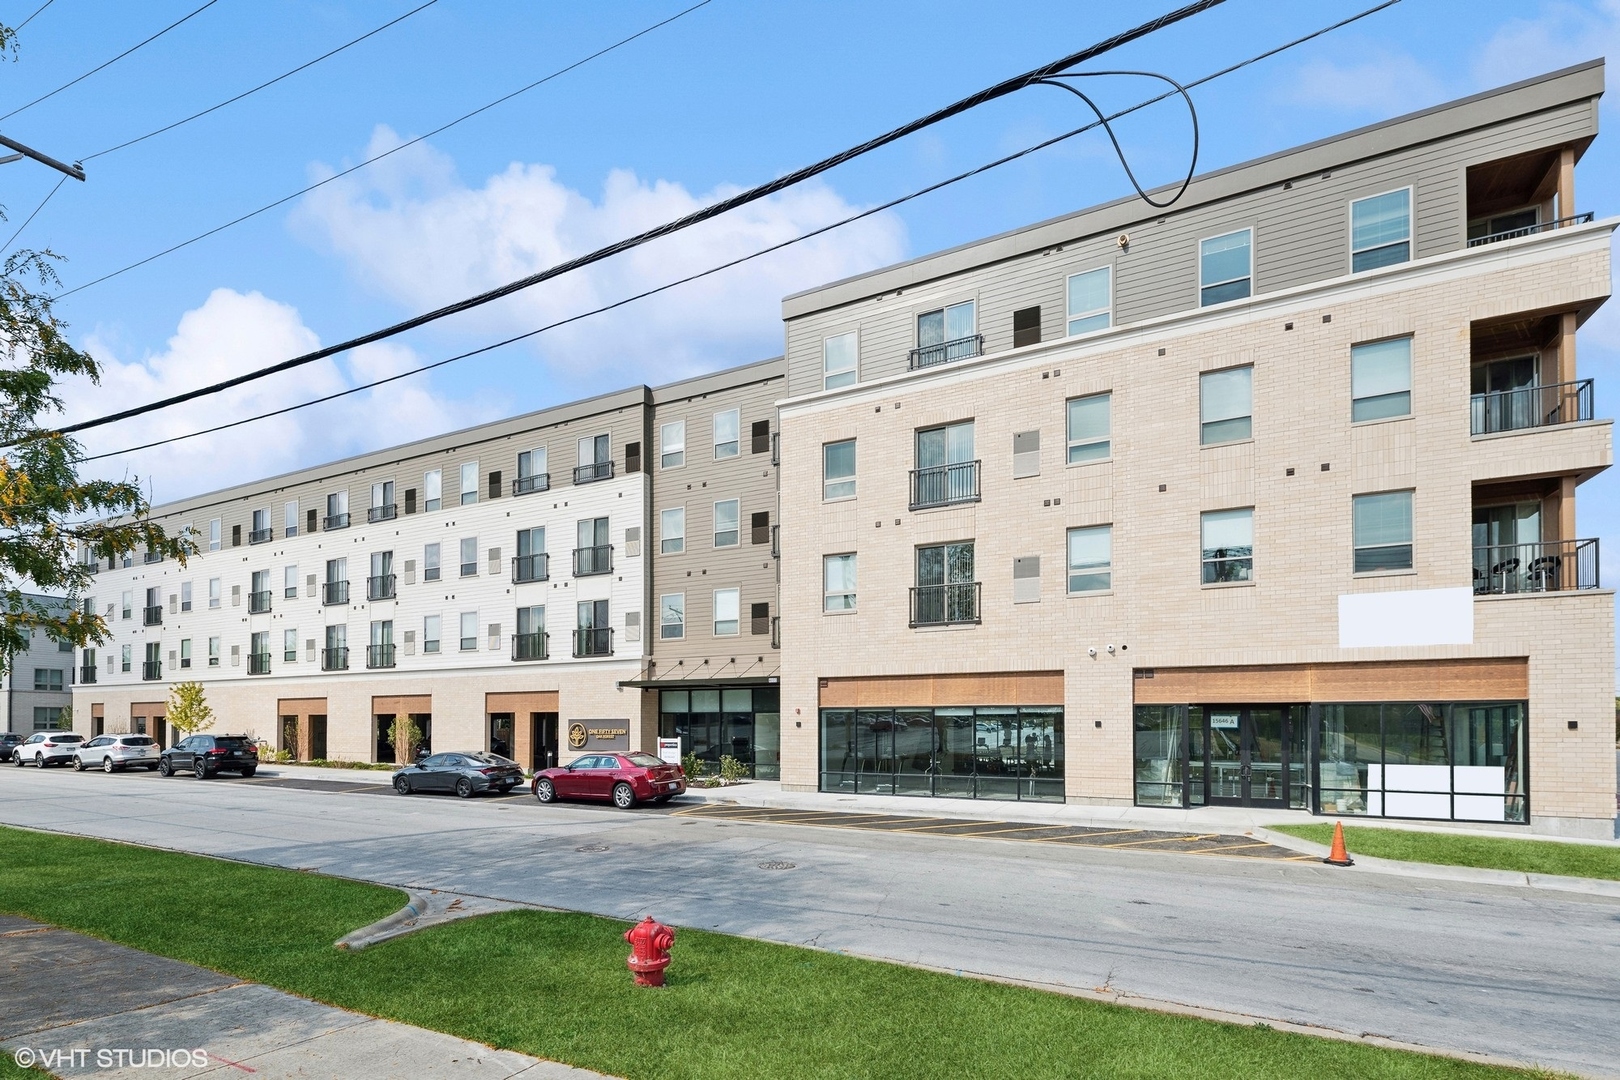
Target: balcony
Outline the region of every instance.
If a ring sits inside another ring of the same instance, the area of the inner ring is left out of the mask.
[[[328,531],[350,527],[350,515],[346,513],[326,515],[323,520],[323,531]]]
[[[516,496],[532,493],[549,491],[549,473],[543,473],[526,476],[519,476],[511,481],[511,495]]]
[[[1473,588],[1476,596],[1556,592],[1599,588],[1599,540],[1595,538],[1548,542],[1484,546],[1473,549]]]
[[[269,542],[273,537],[273,529],[266,528],[262,529],[250,530],[248,536],[248,541],[250,545],[254,545]]]
[[[367,577],[367,598],[372,601],[394,599],[396,595],[396,576],[391,574],[376,576]]]
[[[367,669],[374,669],[391,668],[395,667],[395,645],[391,643],[367,646]]]
[[[79,682],[82,684],[97,683],[98,671],[97,667],[92,664],[81,665],[79,671]]]
[[[911,470],[911,487],[910,510],[915,510],[980,501],[980,461],[973,461]]]
[[[528,634],[515,634],[512,639],[512,660],[519,661],[548,660],[548,634],[541,632]]]
[[[1529,429],[1592,420],[1594,416],[1594,384],[1592,378],[1573,382],[1533,386],[1510,390],[1471,395],[1471,435],[1479,435]]]
[[[969,336],[909,350],[908,366],[911,371],[958,360],[981,356],[983,349],[983,336],[979,334]]]
[[[1492,233],[1483,236],[1471,238],[1467,241],[1467,246],[1471,248],[1525,236],[1533,235],[1575,225],[1589,223],[1594,220],[1594,213],[1589,211],[1581,214]]]
[[[573,472],[573,484],[578,485],[612,478],[614,474],[614,464],[612,460],[578,465]]]
[[[148,565],[162,562],[164,558],[162,552],[147,551],[143,557],[143,563]]]
[[[271,611],[272,592],[268,591],[256,591],[249,594],[249,606],[251,614],[267,613]]]
[[[248,654],[248,675],[261,675],[270,673],[271,654],[266,652],[257,652]]]
[[[323,671],[336,671],[347,670],[349,666],[349,649],[344,647],[322,649],[321,666]]]
[[[368,522],[373,523],[394,520],[398,514],[397,504],[391,503],[385,505],[375,506],[368,509]]]
[[[346,604],[349,599],[349,581],[328,581],[323,584],[323,605],[329,606],[333,605]]]
[[[148,626],[161,625],[163,612],[161,606],[148,606],[143,608],[143,625]]]
[[[612,549],[611,544],[591,547],[577,548],[573,550],[573,576],[580,577],[612,573]]]
[[[613,632],[611,628],[596,628],[592,629],[576,629],[574,636],[574,649],[573,654],[575,658],[612,655],[612,636]]]
[[[515,557],[512,561],[512,582],[517,583],[543,582],[549,579],[549,558],[547,553],[537,553]]]
[[[980,601],[981,583],[969,582],[913,587],[911,591],[910,627],[980,624]]]
[[[144,661],[142,668],[142,676],[144,681],[159,681],[162,677],[162,665],[161,661]]]

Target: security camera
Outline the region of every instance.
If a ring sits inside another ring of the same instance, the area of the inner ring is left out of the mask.
[[[1111,655],[1115,654],[1115,646],[1112,644],[1108,644],[1106,647],[1107,652]]]
[[[1093,658],[1097,657],[1097,649],[1094,647],[1089,647],[1087,651],[1089,656]]]

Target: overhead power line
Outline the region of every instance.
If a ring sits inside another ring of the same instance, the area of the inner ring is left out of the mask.
[[[207,396],[395,336],[445,318],[471,310],[709,220],[807,180],[848,161],[990,101],[1004,97],[1041,80],[1224,3],[1226,0],[1196,0],[1189,4],[1081,50],[994,85],[858,145],[717,202],[679,218],[511,282],[365,334],[225,380],[153,402],[60,428],[62,435],[92,429]]]
[[[874,215],[1037,152],[1151,106],[1299,46],[1393,6],[1401,0],[1385,0],[1375,6],[1192,81],[1174,88],[1064,133],[800,235],[644,291],[495,342],[405,371],[303,402],[202,429],[88,457],[83,461],[95,461],[142,451],[280,416],[418,375],[540,335],[551,330],[598,315],[715,274]],[[1113,144],[1124,165],[1124,155],[1116,139]]]
[[[88,161],[126,148],[189,123],[244,99],[324,61],[386,30],[436,4],[439,0],[426,1],[381,25],[271,79],[209,107],[139,136],[83,157],[80,161]]]
[[[68,176],[63,174],[42,201],[5,242],[4,245],[0,245],[0,259],[10,249],[12,245],[43,208],[50,201],[65,182]]]
[[[13,32],[21,31],[25,27],[54,2],[54,0],[46,0],[43,4],[14,28]]]
[[[202,5],[140,42],[94,68],[47,93],[1,116],[0,121],[6,120],[50,98],[101,71],[168,33],[215,4],[219,0],[207,0]]]

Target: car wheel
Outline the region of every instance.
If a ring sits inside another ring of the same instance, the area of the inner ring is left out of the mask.
[[[393,781],[394,790],[401,795],[407,795],[411,794],[411,786],[408,779],[405,776],[401,775],[395,777]]]
[[[535,783],[534,795],[541,804],[549,804],[555,801],[557,796],[553,782],[549,779],[542,778]]]
[[[157,766],[157,770],[162,777],[169,777],[173,775],[173,768],[169,758],[162,758]]]
[[[472,782],[466,777],[460,777],[455,786],[455,792],[457,796],[464,799],[469,798],[474,794]]]
[[[43,755],[40,753],[36,752],[35,759],[35,767],[42,770],[45,766]]]
[[[110,774],[115,771],[115,766],[110,756],[103,759],[102,768],[102,772]]]
[[[654,797],[652,801],[656,804],[666,804],[673,796],[666,794]]]
[[[201,760],[196,760],[193,766],[193,774],[194,778],[200,780],[207,779],[209,775],[205,765]]]
[[[20,751],[15,751],[12,756],[12,763],[14,767],[21,768],[24,763]]]
[[[619,809],[628,809],[634,806],[636,800],[633,790],[629,784],[621,782],[614,786],[612,793],[613,804]]]
[[[256,772],[256,766],[243,769],[241,773],[242,777],[246,778],[250,778],[254,776]]]
[[[82,772],[85,771],[85,766],[81,758],[75,756],[72,760],[72,768],[76,771]]]

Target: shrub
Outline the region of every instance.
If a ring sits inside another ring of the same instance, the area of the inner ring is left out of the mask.
[[[723,755],[720,760],[720,776],[723,783],[728,784],[738,783],[746,778],[747,768],[741,761],[729,755]]]

